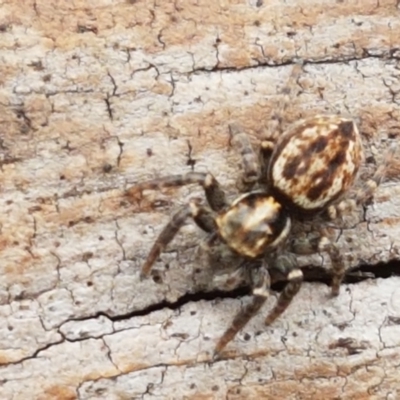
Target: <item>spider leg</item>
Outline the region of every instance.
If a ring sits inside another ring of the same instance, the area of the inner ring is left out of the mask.
[[[273,260],[269,268],[273,269],[285,276],[288,282],[283,290],[280,294],[274,308],[270,311],[265,320],[265,324],[269,325],[272,323],[284,312],[300,289],[303,279],[303,273],[297,266],[294,255],[284,254],[279,256]]]
[[[230,133],[232,137],[234,145],[236,146],[241,156],[242,161],[243,173],[241,180],[238,185],[241,191],[244,192],[251,190],[252,188],[259,179],[260,175],[260,169],[257,155],[254,151],[248,136],[243,130],[241,126],[237,124],[230,124],[229,127]]]
[[[218,356],[225,347],[261,308],[269,296],[270,277],[266,268],[256,268],[251,271],[251,277],[253,289],[252,291],[253,297],[250,303],[245,307],[241,309],[235,317],[230,326],[225,332],[219,340],[214,351],[214,358]]]
[[[153,245],[141,270],[141,277],[142,279],[148,276],[152,266],[159,256],[160,254],[171,241],[184,224],[188,217],[192,217],[196,224],[202,229],[209,233],[215,230],[215,223],[210,211],[193,201],[192,200],[189,204],[183,207],[176,213],[172,217],[170,221],[161,232]]]
[[[294,65],[291,71],[288,79],[282,91],[281,89],[282,95],[279,99],[278,103],[275,105],[274,110],[269,120],[266,128],[268,135],[268,139],[275,142],[284,129],[283,124],[286,113],[287,108],[292,104],[293,100],[296,96],[295,90],[297,87],[299,78],[303,70],[303,63],[299,62]]]
[[[127,195],[134,197],[139,193],[139,194],[145,190],[156,190],[165,187],[175,187],[184,186],[188,184],[199,184],[204,188],[207,200],[212,210],[217,211],[223,209],[226,205],[225,195],[218,182],[211,173],[207,173],[190,172],[184,175],[174,175],[160,178],[137,184],[127,190]]]
[[[363,189],[356,194],[355,200],[357,204],[363,204],[371,198],[374,194],[377,188],[382,182],[387,174],[388,169],[392,162],[395,157],[398,147],[398,143],[393,143],[386,152],[383,159],[384,160],[379,166],[370,180],[366,182]]]
[[[218,356],[225,347],[261,308],[269,296],[270,278],[267,268],[262,268],[255,268],[251,270],[251,278],[253,289],[252,291],[253,295],[252,301],[245,308],[241,309],[234,319],[231,325],[219,340],[215,349],[214,356]],[[278,298],[277,303],[268,315],[265,321],[266,326],[270,324],[284,312],[300,289],[303,279],[303,275],[301,270],[297,266],[293,255],[283,255],[276,257],[275,254],[268,257],[268,261],[272,261],[267,267],[273,269],[280,275],[285,276],[288,282]]]
[[[335,205],[331,205],[328,209],[328,217],[333,220],[339,215],[343,215],[361,205],[365,205],[374,195],[377,189],[386,176],[388,168],[395,156],[398,146],[395,142],[389,148],[384,156],[384,160],[377,169],[372,177],[364,183],[362,187],[355,194],[354,198],[342,200],[342,201]]]
[[[303,63],[297,63],[293,67],[285,86],[281,91],[281,95],[266,126],[266,139],[262,140],[260,148],[261,172],[260,174],[263,184],[269,184],[266,178],[268,175],[268,168],[270,159],[274,149],[275,143],[284,130],[284,116],[285,118],[287,108],[291,105],[291,103],[296,96],[295,91],[298,86],[298,80],[302,72],[303,67]]]
[[[261,142],[260,149],[261,171],[261,176],[260,181],[264,184],[268,185],[268,170],[269,162],[273,152],[274,146],[274,142],[273,142],[269,140],[264,140]]]
[[[255,184],[260,180],[260,177],[265,177],[268,166],[269,159],[273,151],[274,143],[283,130],[283,122],[286,111],[294,96],[294,90],[298,84],[298,80],[303,68],[303,63],[297,63],[292,69],[287,82],[282,91],[282,95],[276,106],[266,127],[268,140],[262,140],[261,145],[261,156],[262,162],[260,166],[259,156],[254,150],[248,136],[240,125],[236,124],[230,124],[229,128],[234,144],[238,149],[241,155],[243,168],[243,175],[238,185],[240,190],[244,192],[251,190]]]
[[[308,255],[326,251],[331,259],[332,267],[332,273],[331,292],[332,296],[337,296],[340,290],[340,286],[345,274],[345,263],[341,252],[337,244],[330,241],[327,237],[324,236],[319,238],[305,239],[294,239],[290,246],[290,250],[294,253],[301,255]]]

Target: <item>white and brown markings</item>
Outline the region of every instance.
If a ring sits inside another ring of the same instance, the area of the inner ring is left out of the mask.
[[[325,116],[321,115],[301,121],[290,128],[280,136],[275,146],[268,168],[268,179],[275,191],[277,196],[290,207],[296,208],[305,213],[314,213],[322,210],[345,195],[353,184],[362,161],[363,155],[361,138],[356,125],[354,121],[336,116]]]
[[[230,246],[230,248],[240,254],[250,258],[255,258],[262,257],[266,251],[271,251],[277,248],[286,238],[290,229],[290,219],[284,210],[282,205],[272,196],[266,196],[264,192],[252,192],[238,198],[228,207],[217,215],[215,219],[220,237]]]
[[[269,296],[270,274],[286,277],[287,283],[265,320],[267,326],[283,313],[299,290],[303,279],[302,271],[298,268],[295,254],[310,254],[324,251],[328,253],[332,266],[332,295],[337,295],[345,270],[342,254],[337,245],[321,235],[317,240],[297,239],[287,240],[293,223],[298,217],[312,219],[317,215],[326,214],[326,218],[333,218],[347,210],[370,199],[385,174],[385,167],[379,167],[371,180],[349,201],[345,197],[354,182],[363,159],[361,138],[354,120],[330,115],[320,115],[302,120],[281,132],[282,114],[289,102],[289,95],[285,100],[271,120],[273,128],[269,130],[274,140],[261,142],[257,153],[252,147],[249,138],[239,125],[233,123],[229,127],[231,137],[242,158],[243,171],[240,181],[242,191],[247,191],[233,201],[227,201],[224,192],[215,177],[211,174],[192,172],[182,175],[170,176],[136,184],[127,191],[128,198],[135,198],[144,191],[190,184],[199,184],[204,188],[207,206],[194,199],[173,215],[154,243],[140,272],[143,278],[148,276],[155,261],[184,224],[189,217],[214,240],[218,239],[232,254],[242,259],[249,276],[253,297],[249,304],[238,313],[229,327],[218,341],[215,348],[215,355],[219,355],[224,348],[261,308]],[[296,82],[301,69],[296,65],[289,81]],[[249,261],[254,260],[254,267],[248,267]]]

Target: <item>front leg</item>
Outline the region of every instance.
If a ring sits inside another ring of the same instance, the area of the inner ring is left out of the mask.
[[[280,294],[274,307],[267,316],[265,322],[266,326],[272,323],[284,312],[300,289],[303,281],[303,273],[298,267],[294,256],[290,254],[284,254],[275,258],[269,257],[269,268],[272,270],[276,270],[279,274],[284,276],[288,282],[283,290]]]
[[[214,358],[218,356],[228,343],[233,340],[236,335],[261,308],[269,296],[270,278],[268,272],[265,268],[255,268],[251,270],[251,278],[253,289],[252,291],[253,297],[250,303],[245,307],[241,309],[235,317],[230,326],[225,332],[219,340],[214,351]]]
[[[159,256],[160,254],[171,241],[184,224],[188,217],[192,217],[196,224],[201,228],[210,234],[215,228],[215,223],[211,212],[194,201],[191,201],[190,203],[182,208],[176,213],[172,217],[170,221],[161,232],[153,245],[141,270],[141,277],[142,279],[148,276],[152,266]]]
[[[302,271],[298,268],[295,259],[293,255],[287,254],[276,256],[276,254],[271,254],[266,257],[267,265],[263,264],[262,268],[255,268],[251,270],[251,280],[253,288],[252,292],[253,296],[252,301],[245,308],[241,309],[234,319],[231,325],[219,340],[215,350],[214,356],[218,356],[224,348],[261,308],[269,296],[270,280],[269,269],[286,278],[288,282],[279,296],[276,304],[267,317],[265,321],[266,326],[270,324],[284,312],[300,289],[303,279]]]
[[[220,211],[227,205],[224,192],[217,181],[212,174],[208,173],[190,172],[184,175],[176,175],[164,177],[136,184],[129,188],[126,193],[128,197],[132,197],[134,198],[145,190],[158,190],[164,187],[175,187],[184,186],[190,184],[199,184],[204,188],[207,200],[212,210],[216,211]]]

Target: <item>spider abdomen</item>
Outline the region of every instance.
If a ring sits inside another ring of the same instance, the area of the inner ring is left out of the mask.
[[[268,178],[275,195],[285,204],[305,213],[313,213],[326,208],[345,194],[353,184],[363,157],[361,138],[356,125],[354,121],[336,116],[317,116],[299,122],[287,130],[278,140],[271,157],[268,170]]]

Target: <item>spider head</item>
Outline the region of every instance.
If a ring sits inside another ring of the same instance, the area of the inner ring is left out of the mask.
[[[291,221],[287,213],[279,202],[272,196],[264,192],[251,192],[240,197],[233,202],[231,206],[220,213],[216,218],[216,222],[219,234],[229,247],[239,254],[252,258],[256,258],[261,256],[265,253],[275,249],[286,240],[290,230]]]

